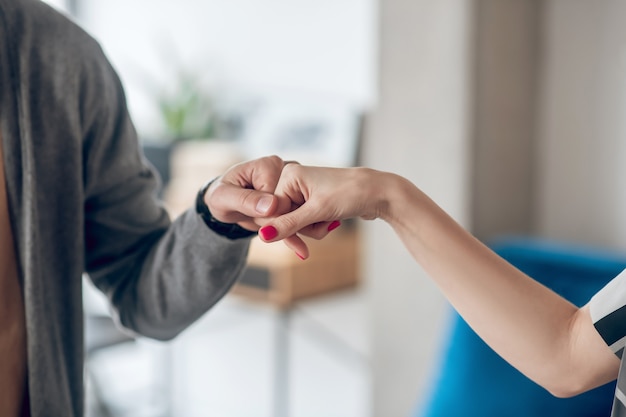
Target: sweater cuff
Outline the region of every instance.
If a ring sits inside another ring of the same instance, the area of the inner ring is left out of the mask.
[[[210,186],[217,178],[215,178],[204,185],[199,191],[196,198],[196,205],[195,203],[196,212],[202,219],[206,225],[209,228],[218,234],[232,240],[252,237],[257,235],[257,231],[251,231],[244,228],[235,223],[224,223],[214,218],[207,205],[204,199],[206,192]]]

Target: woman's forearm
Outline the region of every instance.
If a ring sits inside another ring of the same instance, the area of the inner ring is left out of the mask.
[[[547,288],[530,278],[501,258],[465,230],[414,185],[401,177],[391,174],[384,174],[387,182],[384,207],[388,210],[380,216],[391,225],[412,255],[435,282],[454,307],[484,341],[516,368],[556,395],[563,396],[572,395],[610,381],[616,377],[619,362],[594,329],[587,308],[580,309]]]
[[[576,394],[614,379],[620,363],[594,328],[587,307],[580,309],[524,274],[501,258],[466,231],[430,199],[409,181],[397,175],[365,168],[338,169],[302,166],[290,164],[283,169],[276,193],[279,199],[289,201],[295,209],[273,220],[260,230],[260,236],[267,241],[285,239],[306,231],[316,238],[322,238],[328,231],[315,226],[324,222],[360,216],[365,219],[381,218],[389,223],[414,257],[470,326],[501,356],[526,375],[556,395],[563,396]],[[291,247],[302,255],[306,247],[303,241]]]

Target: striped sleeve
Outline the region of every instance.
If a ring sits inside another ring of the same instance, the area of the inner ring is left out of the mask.
[[[615,354],[621,357],[626,343],[626,270],[624,270],[597,293],[593,296],[589,303],[591,317],[595,327],[598,332]]]

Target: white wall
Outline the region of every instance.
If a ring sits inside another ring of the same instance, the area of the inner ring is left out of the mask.
[[[485,1],[474,2],[389,0],[381,2],[379,103],[371,129],[366,162],[374,167],[395,171],[413,180],[466,226],[471,226],[469,218],[481,220],[480,231],[484,236],[509,231],[518,232],[533,231],[542,236],[626,250],[626,24],[626,0],[553,0],[545,2]],[[367,239],[366,271],[370,290],[373,328],[374,416],[405,416],[425,394],[446,308],[444,301],[387,227],[379,222],[366,225]],[[469,38],[476,4],[484,5],[475,24],[489,24],[478,29],[478,73],[472,75],[468,57],[473,53]],[[523,197],[509,193],[521,185]],[[469,131],[482,136],[475,142],[471,141]],[[479,198],[478,202],[468,209],[468,201]],[[471,162],[490,166],[470,166]]]
[[[537,157],[539,164],[537,187],[537,231],[544,236],[591,243],[626,250],[626,25],[623,20],[626,15],[626,0],[606,0],[597,2],[564,0],[553,0],[547,3],[542,90],[542,113]]]
[[[471,77],[470,52],[471,40],[470,31],[471,1],[387,0],[380,2],[379,87],[379,103],[373,118],[365,152],[365,163],[376,168],[396,172],[409,178],[429,194],[455,218],[466,226],[469,218],[469,171],[470,137],[468,110]],[[430,381],[447,309],[441,295],[409,255],[387,225],[381,222],[365,223],[366,241],[364,265],[371,306],[374,389],[373,398],[373,416],[407,417],[420,401]]]
[[[226,86],[252,93],[305,93],[335,97],[368,107],[374,100],[375,0],[304,0],[300,1],[278,0],[176,0],[83,0],[80,9],[80,21],[101,43],[120,73],[126,87],[132,114],[141,132],[154,133],[156,120],[153,95],[148,92],[146,81],[152,79],[163,85],[178,64],[206,75],[209,82],[222,88]]]
[[[541,25],[544,0],[509,1],[495,0],[476,0],[475,5],[475,59],[474,93],[472,109],[473,115],[473,169],[471,224],[473,233],[479,238],[488,241],[498,236],[516,234],[528,234],[532,231],[533,223],[535,192],[533,185],[536,170],[534,158],[536,137],[537,104],[541,39]]]
[[[47,3],[62,12],[67,13],[68,11],[67,2],[64,0],[42,0],[46,3]]]

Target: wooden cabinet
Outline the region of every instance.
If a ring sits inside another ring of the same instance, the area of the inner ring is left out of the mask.
[[[306,240],[310,250],[310,258],[302,260],[282,242],[267,244],[255,238],[251,244],[248,267],[232,292],[241,296],[270,303],[284,308],[299,300],[354,286],[359,283],[359,247],[358,228],[353,224],[345,224],[320,241],[310,239]]]

